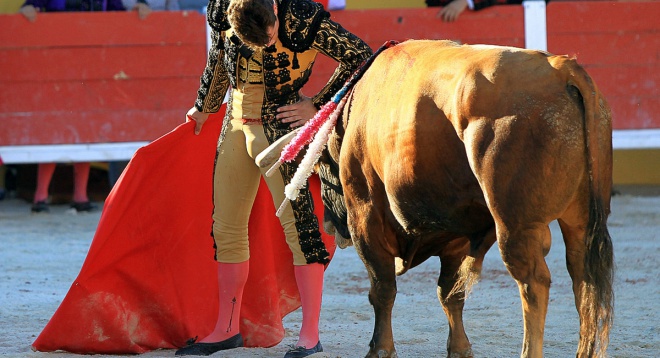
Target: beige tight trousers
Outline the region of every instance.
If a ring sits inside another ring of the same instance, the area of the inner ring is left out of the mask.
[[[225,130],[225,136],[219,151],[214,174],[214,194],[213,233],[216,246],[216,261],[224,263],[239,263],[249,259],[248,231],[249,218],[259,185],[262,174],[271,193],[275,207],[279,207],[284,199],[284,182],[278,170],[272,177],[264,177],[265,170],[261,171],[254,161],[255,157],[269,145],[263,130],[263,126],[259,124],[245,124],[239,119],[232,119]],[[306,261],[301,249],[295,224],[293,209],[290,204],[279,219],[284,231],[287,243],[293,253],[294,265],[305,265]]]

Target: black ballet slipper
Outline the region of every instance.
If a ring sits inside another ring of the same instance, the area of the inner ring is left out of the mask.
[[[304,346],[300,346],[296,347],[294,346],[285,354],[284,358],[300,358],[308,356],[320,352],[324,352],[320,341],[312,348],[308,349]]]
[[[242,347],[243,347],[244,343],[240,333],[236,335],[220,342],[202,343],[194,343],[194,340],[184,347],[176,351],[175,356],[188,356],[192,355],[197,356],[207,356],[219,351]]]

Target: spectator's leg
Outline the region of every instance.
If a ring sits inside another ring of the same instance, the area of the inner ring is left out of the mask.
[[[56,163],[40,163],[38,166],[37,182],[37,186],[35,192],[34,199],[34,203],[45,202],[48,198],[49,190],[49,186],[54,172],[56,167]]]
[[[90,162],[85,162],[83,163],[74,163],[74,190],[73,199],[74,203],[85,203],[89,201],[87,193],[87,188],[90,169]]]

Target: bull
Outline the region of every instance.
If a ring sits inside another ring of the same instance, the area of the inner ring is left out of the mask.
[[[551,277],[544,258],[551,246],[550,221],[558,221],[566,248],[566,259],[580,322],[577,358],[605,355],[613,313],[613,248],[607,228],[612,182],[612,134],[610,109],[594,82],[575,59],[532,50],[484,45],[461,45],[450,41],[410,40],[381,52],[352,90],[317,168],[322,181],[326,231],[334,232],[341,247],[351,240],[372,281],[368,297],[376,316],[368,357],[396,357],[390,318],[397,290],[396,277],[433,256],[439,256],[441,264],[436,293],[449,322],[448,358],[474,356],[462,320],[464,299],[479,275],[486,252],[497,241],[505,267],[518,284],[522,306],[524,333],[521,357],[542,357],[544,329]],[[266,151],[279,151],[284,143],[278,143]]]

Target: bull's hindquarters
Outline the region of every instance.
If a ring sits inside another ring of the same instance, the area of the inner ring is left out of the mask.
[[[446,41],[409,41],[382,53],[355,87],[351,103],[345,113],[345,129],[338,161],[353,242],[369,273],[372,286],[369,295],[376,317],[369,357],[395,356],[390,314],[396,293],[394,257],[406,257],[410,241],[431,233],[449,238],[468,237],[474,246],[485,239],[477,233],[487,232],[495,222],[498,242],[506,267],[518,283],[523,309],[524,334],[522,357],[543,357],[543,335],[549,295],[550,273],[544,259],[551,241],[548,223],[560,219],[567,248],[573,251],[567,256],[581,321],[579,357],[592,357],[604,352],[611,319],[612,297],[612,249],[606,226],[611,185],[611,123],[607,106],[589,77],[573,60],[556,57],[541,52],[498,46],[462,46]],[[455,304],[448,314],[450,321],[463,309]],[[450,340],[461,335],[452,330],[460,324],[451,321]],[[488,215],[479,215],[481,201]],[[448,299],[440,292],[440,300]]]

